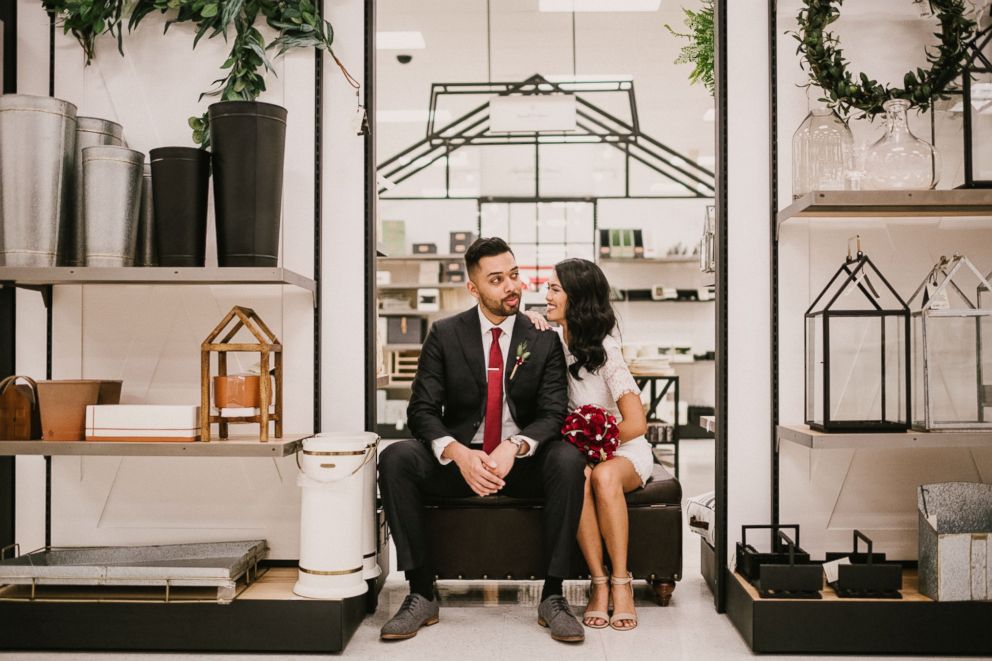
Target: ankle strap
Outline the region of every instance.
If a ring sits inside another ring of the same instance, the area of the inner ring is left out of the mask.
[[[590,579],[593,584],[602,585],[609,583],[610,577],[608,576],[591,576]]]
[[[630,583],[632,580],[632,576],[629,575],[625,577],[617,577],[611,576],[610,580],[613,585],[622,585]]]

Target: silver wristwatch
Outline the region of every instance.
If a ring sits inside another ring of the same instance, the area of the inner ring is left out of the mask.
[[[529,449],[528,445],[524,439],[518,436],[512,436],[506,439],[517,447],[517,456],[521,455],[521,449]]]

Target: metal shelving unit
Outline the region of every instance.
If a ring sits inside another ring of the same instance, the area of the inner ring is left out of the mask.
[[[815,450],[844,449],[888,449],[921,448],[974,447],[992,446],[992,431],[949,431],[929,432],[911,431],[896,433],[824,433],[813,430],[805,425],[778,425],[777,430],[778,442],[787,441]]]

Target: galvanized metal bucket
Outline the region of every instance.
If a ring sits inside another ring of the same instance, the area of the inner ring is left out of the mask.
[[[71,213],[67,214],[60,236],[59,264],[67,266],[81,266],[85,264],[86,256],[83,210],[83,181],[82,150],[92,146],[109,145],[124,146],[123,128],[120,124],[104,119],[92,117],[77,117],[75,157],[74,162],[73,194],[70,198]]]
[[[137,234],[137,245],[134,266],[158,266],[158,260],[155,248],[154,235],[155,231],[154,224],[154,211],[151,163],[146,163],[143,167],[142,191]]]
[[[56,265],[60,228],[69,209],[76,129],[76,108],[73,104],[56,98],[25,95],[2,95],[0,99],[0,266],[49,267]]]
[[[141,198],[144,156],[141,152],[118,146],[93,146],[82,150],[83,172],[83,201],[86,254],[86,266],[118,267],[123,266],[133,266],[137,244],[137,235]]]

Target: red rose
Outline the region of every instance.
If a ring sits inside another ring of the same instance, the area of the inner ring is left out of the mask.
[[[565,420],[561,430],[564,440],[572,444],[583,453],[590,464],[595,464],[612,458],[619,444],[619,431],[615,417],[600,407],[593,405],[583,405],[568,415]]]

